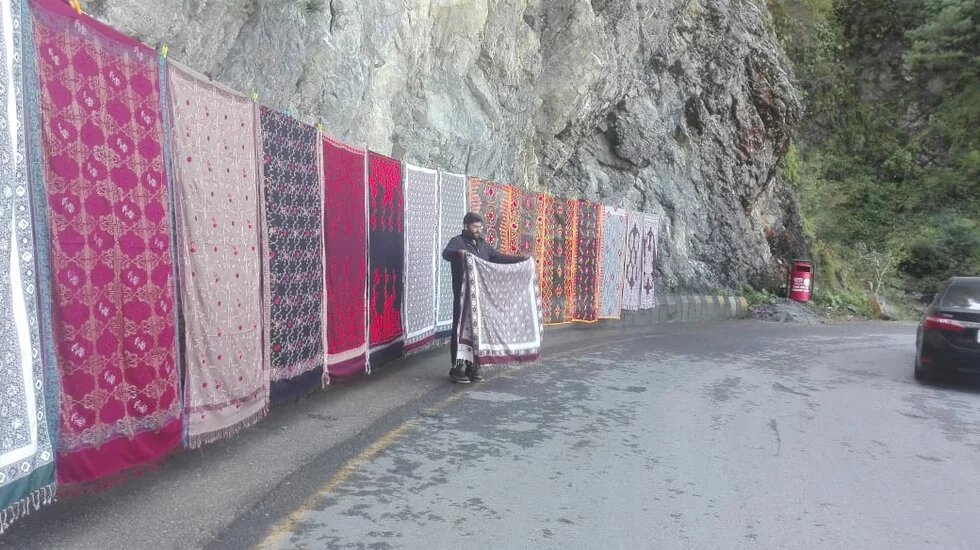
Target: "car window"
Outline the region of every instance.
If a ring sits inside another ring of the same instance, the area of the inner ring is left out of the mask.
[[[957,282],[950,286],[948,290],[944,293],[940,307],[951,308],[966,309],[976,311],[980,311],[980,282],[974,282]]]

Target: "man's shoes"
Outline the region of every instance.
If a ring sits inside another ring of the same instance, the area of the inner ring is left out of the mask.
[[[450,371],[449,376],[450,380],[455,383],[466,384],[470,383],[470,378],[464,370],[461,364],[453,367]]]
[[[484,378],[482,375],[481,368],[475,364],[470,364],[466,369],[466,375],[469,381],[474,382],[483,382]]]

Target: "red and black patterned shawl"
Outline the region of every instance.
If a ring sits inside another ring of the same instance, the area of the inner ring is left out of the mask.
[[[598,320],[598,303],[597,294],[600,250],[601,249],[600,228],[603,205],[585,200],[579,200],[577,206],[574,265],[575,265],[573,302],[574,306],[573,319],[577,321],[585,321],[589,322]]]
[[[369,316],[370,328],[370,366],[375,367],[398,358],[403,354],[403,326],[401,316],[404,282],[404,211],[401,166],[396,160],[371,152],[369,156],[369,243],[370,273],[368,281],[370,304]]]

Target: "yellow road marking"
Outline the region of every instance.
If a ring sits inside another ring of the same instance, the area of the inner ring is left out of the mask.
[[[359,469],[393,444],[399,439],[410,429],[416,425],[417,420],[413,418],[406,421],[391,430],[346,464],[329,479],[316,493],[312,495],[298,508],[272,529],[268,535],[256,547],[261,550],[270,550],[279,546],[295,529],[300,520],[320,502],[326,499],[329,495],[343,484]],[[444,408],[464,395],[463,393],[457,393],[434,405],[427,410],[438,410]]]
[[[327,483],[272,529],[269,534],[255,547],[260,550],[270,550],[277,547],[293,532],[300,521],[317,503],[322,501],[343,484],[359,469],[393,444],[409,430],[416,425],[417,420],[413,418],[405,421],[384,435],[357,456],[349,461],[326,482]],[[580,353],[586,350],[629,342],[635,340],[650,339],[665,336],[662,334],[647,334],[643,335],[635,335],[584,346],[550,355],[551,358]],[[464,396],[466,392],[457,392],[427,410],[440,410]]]

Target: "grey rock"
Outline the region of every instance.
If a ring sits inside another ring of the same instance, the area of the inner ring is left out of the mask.
[[[753,313],[755,318],[760,320],[781,323],[821,324],[826,320],[813,305],[800,303],[787,299],[780,299],[771,306],[761,306],[754,309]]]
[[[169,44],[170,56],[244,93],[258,92],[263,102],[309,122],[322,121],[327,132],[342,140],[416,163],[566,196],[581,197],[661,215],[660,264],[661,291],[729,289],[741,283],[767,280],[774,264],[766,233],[802,234],[795,194],[781,179],[781,161],[803,109],[788,66],[770,28],[767,10],[753,0],[296,0],[100,0],[85,3],[95,16],[151,45]]]

